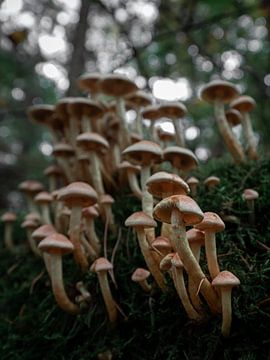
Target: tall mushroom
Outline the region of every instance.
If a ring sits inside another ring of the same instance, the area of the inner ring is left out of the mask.
[[[4,224],[4,243],[6,248],[11,251],[11,252],[15,250],[15,246],[14,244],[12,232],[13,232],[13,225],[17,218],[16,214],[11,212],[7,212],[2,215],[1,220]]]
[[[137,197],[140,200],[142,200],[142,192],[139,186],[138,181],[136,175],[137,174],[140,172],[140,167],[135,165],[130,164],[128,161],[124,161],[120,163],[118,167],[118,170],[122,172],[126,171],[128,179],[129,186],[132,191],[132,192],[136,198]]]
[[[179,175],[185,178],[186,173],[192,170],[198,166],[198,160],[194,153],[191,150],[177,146],[171,146],[164,149],[163,154],[164,160],[170,162],[174,173]]]
[[[34,201],[40,206],[41,212],[41,218],[43,223],[46,224],[52,224],[50,212],[50,204],[52,203],[53,199],[52,195],[49,193],[45,191],[42,191],[35,196]]]
[[[43,190],[43,185],[39,182],[35,180],[25,180],[19,184],[19,190],[23,192],[25,194],[28,208],[29,211],[33,213],[38,213],[37,207],[36,206],[33,200],[36,194]]]

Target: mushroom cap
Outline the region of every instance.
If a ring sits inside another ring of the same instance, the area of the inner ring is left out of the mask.
[[[152,96],[143,91],[139,90],[126,96],[125,98],[126,102],[132,106],[137,107],[144,107],[149,106],[152,102]]]
[[[202,221],[194,226],[195,228],[200,230],[203,231],[210,231],[215,233],[223,231],[225,229],[225,225],[221,218],[215,213],[213,212],[205,212],[204,215],[204,217]]]
[[[28,229],[36,229],[38,226],[37,222],[32,220],[26,219],[28,220],[23,221],[21,225],[21,228]]]
[[[176,119],[181,118],[185,116],[187,112],[186,106],[183,103],[179,102],[165,102],[161,104],[160,103],[160,108],[161,116],[163,117],[167,117],[172,119]]]
[[[213,279],[212,284],[212,286],[218,288],[224,288],[222,287],[232,288],[240,285],[240,281],[234,274],[230,272],[225,270],[226,271],[222,271]]]
[[[50,123],[51,118],[54,113],[55,108],[53,105],[39,104],[37,105],[35,105],[28,107],[27,112],[27,114],[32,121],[36,123],[48,125],[49,121]]]
[[[127,218],[125,222],[125,226],[129,227],[133,227],[152,228],[157,226],[157,224],[154,219],[142,211],[140,211],[134,213]]]
[[[52,165],[48,167],[44,170],[43,174],[47,176],[56,175],[62,175],[63,173],[62,169],[57,165]]]
[[[178,209],[181,214],[182,219],[186,226],[194,225],[202,221],[204,215],[202,211],[199,207],[197,203],[191,198],[185,195],[174,195],[161,200],[155,207],[153,213],[154,218],[159,221],[167,223],[171,223],[171,214],[173,209]]]
[[[31,235],[33,239],[37,242],[39,242],[49,236],[57,232],[55,228],[50,224],[44,224],[46,225],[39,226]]]
[[[88,218],[95,218],[99,216],[99,214],[97,210],[94,206],[91,206],[83,208],[82,215],[83,217]]]
[[[84,115],[86,115],[92,118],[92,119],[96,119],[102,117],[103,113],[103,110],[99,103],[93,100],[88,99],[81,97],[76,97],[69,103],[68,108],[70,114],[74,114],[76,116],[80,117]]]
[[[170,132],[165,130],[160,127],[158,127],[157,132],[158,136],[161,141],[172,141],[174,139],[175,135],[174,133]]]
[[[165,160],[171,162],[173,166],[183,170],[186,171],[192,170],[198,166],[198,162],[197,158],[194,153],[190,150],[182,147],[176,146],[171,146],[166,148],[163,152],[164,161]]]
[[[107,140],[102,136],[97,133],[91,132],[86,132],[77,136],[76,141],[78,146],[82,147],[84,150],[97,152],[101,154],[105,154],[108,150],[109,148],[109,144]]]
[[[245,95],[241,95],[243,96],[240,96],[230,103],[230,107],[237,110],[241,113],[250,112],[256,107],[256,103],[254,99],[252,97]]]
[[[197,244],[204,245],[205,243],[205,236],[204,232],[196,228],[191,228],[193,229],[190,229],[186,232],[187,238],[190,244]]]
[[[166,250],[170,251],[172,248],[170,241],[167,237],[161,236],[159,236],[155,238],[151,245],[158,250]]]
[[[154,105],[150,105],[144,108],[141,113],[143,118],[153,121],[155,121],[161,118],[162,116],[161,114],[159,105],[155,104]]]
[[[195,177],[193,177],[193,176],[189,178],[186,182],[188,185],[195,185],[199,184],[199,180]]]
[[[239,96],[239,91],[235,85],[227,81],[219,80],[214,80],[210,82],[203,86],[200,93],[200,97],[205,101],[212,103],[216,101],[218,101],[224,103],[229,103],[238,96]]]
[[[102,272],[110,270],[114,269],[113,268],[113,266],[111,262],[107,259],[103,257],[99,257],[101,258],[96,259],[94,263],[93,263],[91,267],[91,271],[98,273],[98,272]]]
[[[16,221],[17,217],[15,213],[11,212],[7,212],[5,213],[1,216],[1,220],[2,222],[11,223]]]
[[[39,223],[41,219],[39,214],[34,212],[30,213],[25,216],[25,220],[31,220],[36,222]]]
[[[225,114],[226,116],[226,118],[229,124],[231,124],[232,127],[236,126],[241,123],[242,117],[241,113],[237,110],[232,108],[232,109],[227,110]]]
[[[43,191],[39,192],[35,197],[34,200],[36,203],[41,205],[42,204],[47,204],[52,202],[53,200],[53,196],[49,193],[45,191]]]
[[[210,186],[215,186],[220,184],[220,178],[219,178],[215,176],[210,176],[204,180],[204,185],[208,186],[212,187]]]
[[[62,157],[72,157],[74,154],[75,153],[73,147],[66,143],[62,142],[54,145],[53,149],[52,154],[57,157],[57,156]]]
[[[83,182],[73,182],[61,190],[58,195],[58,199],[65,202],[67,206],[71,207],[75,205],[81,205],[82,207],[86,207],[94,205],[97,201],[98,196],[96,191],[88,184]]]
[[[257,200],[255,199],[259,198],[259,194],[256,190],[250,189],[245,189],[242,195],[243,200]]]
[[[141,268],[137,268],[133,273],[131,277],[132,281],[136,282],[140,282],[145,280],[150,276],[150,272],[148,270]]]
[[[72,97],[66,97],[64,98],[63,98],[58,101],[57,102],[55,106],[55,111],[57,116],[64,121],[67,122],[69,117],[68,107],[71,102],[72,102],[74,98]]]
[[[156,173],[149,177],[146,183],[147,188],[148,192],[157,197],[163,197],[163,195],[168,196],[180,194],[184,195],[188,194],[190,190],[187,184],[182,178],[175,174],[169,173],[162,171]]]
[[[140,173],[141,167],[137,165],[134,165],[127,161],[125,161],[121,162],[118,166],[119,171],[121,170],[125,170],[130,171],[136,173]]]
[[[34,194],[35,194],[43,190],[44,188],[42,184],[38,181],[34,180],[26,180],[19,184],[19,190],[27,193]]]
[[[162,271],[169,271],[171,269],[172,265],[172,258],[174,257],[175,253],[170,253],[166,255],[160,262],[159,266]]]
[[[143,139],[141,135],[134,132],[132,132],[130,133],[131,143],[134,144],[138,142],[143,140]]]
[[[177,268],[182,269],[184,268],[184,266],[178,254],[179,253],[175,253],[171,260],[172,267],[173,266]]]
[[[71,243],[67,237],[61,234],[55,232],[55,233],[52,234],[43,239],[39,244],[38,247],[42,252],[46,252],[51,254],[55,254],[64,255],[73,252],[74,248],[73,244]]]
[[[88,91],[91,93],[95,93],[99,92],[99,82],[102,77],[103,76],[99,73],[84,73],[79,77],[77,82],[80,89]]]
[[[156,143],[151,141],[145,140],[143,140],[138,142],[127,147],[122,153],[123,156],[128,159],[131,163],[151,165],[153,163],[157,163],[161,161],[162,154],[162,150],[160,146]]]
[[[111,195],[107,194],[101,194],[99,197],[99,203],[102,204],[106,205],[107,204],[109,205],[115,203],[115,201]]]
[[[111,74],[109,75],[105,75],[99,82],[100,91],[105,94],[109,96],[121,97],[137,91],[138,89],[135,83],[126,77],[126,76],[118,74]]]

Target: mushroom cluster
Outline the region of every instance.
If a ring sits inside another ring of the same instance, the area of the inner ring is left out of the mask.
[[[147,93],[138,89],[134,82],[122,75],[83,74],[78,81],[79,88],[88,93],[89,97],[63,98],[54,105],[35,105],[29,108],[28,115],[31,121],[47,127],[51,134],[54,163],[43,172],[48,179],[48,190],[40,183],[34,180],[26,180],[18,186],[26,197],[28,213],[21,226],[26,230],[29,247],[34,255],[43,259],[50,279],[52,291],[59,306],[68,313],[77,314],[91,302],[91,293],[81,280],[76,284],[77,296],[72,296],[65,291],[61,256],[71,254],[82,274],[90,270],[96,274],[110,323],[116,323],[120,311],[114,299],[113,255],[109,260],[106,235],[102,238],[96,230],[96,219],[103,222],[105,230],[115,235],[117,230],[113,209],[117,205],[112,195],[120,195],[122,187],[128,185],[132,194],[141,204],[136,211],[125,220],[125,225],[135,230],[146,268],[131,269],[131,280],[138,283],[145,294],[157,291],[168,292],[168,280],[170,276],[188,318],[198,322],[205,316],[207,304],[213,314],[223,313],[222,335],[229,336],[231,320],[231,289],[241,282],[227,270],[221,271],[217,259],[216,234],[223,231],[225,227],[219,215],[212,212],[203,212],[195,200],[200,180],[189,176],[190,171],[198,167],[198,160],[195,154],[186,147],[182,120],[187,112],[185,105],[179,102],[154,103],[153,97]],[[257,159],[256,147],[248,114],[254,106],[254,102],[247,96],[240,97],[236,86],[223,81],[214,81],[203,87],[200,98],[214,104],[217,123],[221,134],[234,160],[239,163],[245,162],[245,152],[231,130],[233,117],[241,120],[246,138],[246,153],[252,159]],[[5,245],[11,252],[16,248],[12,239],[12,224],[16,219],[15,214],[7,213],[1,218],[5,223]],[[175,134],[168,133],[155,123],[165,117],[172,120]],[[204,185],[212,192],[221,180],[213,176],[205,180]],[[208,271],[202,271],[200,252],[203,245],[205,249]],[[130,108],[136,113],[136,120],[131,124],[127,118],[127,112]],[[232,107],[231,113],[225,113],[223,106],[229,102]],[[144,119],[150,121],[150,127],[146,127]],[[156,221],[161,223],[160,232],[158,228]],[[255,208],[250,206],[252,213]]]

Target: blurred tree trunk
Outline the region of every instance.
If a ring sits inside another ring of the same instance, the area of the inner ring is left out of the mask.
[[[75,96],[79,94],[79,91],[76,82],[78,78],[84,70],[85,58],[85,47],[86,35],[88,27],[88,15],[91,3],[91,0],[81,0],[81,7],[79,13],[79,20],[74,31],[74,35],[72,41],[73,49],[70,62],[68,75],[70,84],[67,92],[67,96]]]

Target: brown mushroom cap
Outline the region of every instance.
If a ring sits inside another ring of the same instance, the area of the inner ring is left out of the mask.
[[[158,136],[161,141],[171,141],[175,138],[175,134],[171,132],[167,131],[163,129],[161,128],[163,127],[158,127],[157,132]]]
[[[4,213],[1,217],[1,220],[2,222],[11,223],[16,221],[17,217],[15,213],[9,212]]]
[[[99,203],[102,204],[106,205],[107,204],[113,204],[115,201],[111,195],[107,194],[101,194],[99,197]]]
[[[213,287],[220,288],[227,287],[232,288],[240,285],[240,280],[232,273],[228,271],[222,271],[213,279],[212,284]]]
[[[99,257],[101,258],[96,259],[94,263],[92,265],[90,270],[97,273],[100,272],[108,271],[113,269],[113,266],[111,262],[107,259],[103,257]]]
[[[242,198],[245,200],[257,200],[255,199],[259,198],[259,194],[256,190],[250,189],[245,189],[242,195]]]
[[[170,161],[173,165],[173,166],[183,170],[184,171],[189,171],[197,167],[198,166],[198,162],[197,158],[193,152],[191,150],[177,146],[171,146],[166,148],[163,152],[163,153],[164,160]]]
[[[57,143],[53,148],[52,154],[57,157],[57,156],[62,157],[70,157],[74,155],[74,150],[72,146],[68,144],[63,142],[64,143]]]
[[[159,105],[155,105],[157,104],[153,105],[150,105],[146,107],[142,110],[142,114],[143,118],[153,121],[155,121],[161,118],[162,116],[161,114]]]
[[[165,194],[170,194],[167,196],[181,194],[185,195],[189,193],[189,187],[185,181],[182,178],[175,174],[171,174],[163,171],[156,173],[149,177],[146,183],[147,188],[148,192],[157,197],[162,197],[164,193]]]
[[[130,132],[131,143],[133,144],[143,140],[143,137],[141,135],[134,132],[132,132],[131,134]]]
[[[36,203],[41,205],[42,204],[47,204],[52,202],[53,200],[53,196],[49,193],[45,191],[41,191],[43,192],[39,192],[35,197],[34,200]]]
[[[34,105],[29,107],[27,111],[27,113],[29,117],[33,122],[46,125],[50,122],[55,109],[53,105],[47,105],[44,104],[40,105]]]
[[[37,223],[39,223],[41,219],[39,214],[35,213],[30,213],[25,216],[25,220],[29,220],[34,221]]]
[[[121,162],[118,166],[119,171],[124,170],[131,170],[135,173],[140,173],[141,167],[137,165],[134,165],[127,161],[122,161],[124,162]]]
[[[211,212],[206,212],[205,211],[203,220],[198,224],[197,223],[194,227],[202,231],[220,232],[224,230],[225,229],[225,225],[221,218],[215,213]]]
[[[234,109],[230,109],[225,112],[226,118],[229,124],[231,124],[232,127],[236,126],[241,123],[242,116],[240,112],[238,110]]]
[[[250,112],[256,107],[256,103],[254,99],[252,97],[245,95],[241,95],[243,96],[240,96],[236,99],[230,103],[230,107],[237,110],[242,113],[246,112]]]
[[[180,102],[166,102],[168,103],[163,103],[159,105],[161,116],[163,117],[167,117],[172,119],[176,119],[181,118],[185,116],[187,112],[187,110],[184,104]]]
[[[68,109],[70,113],[76,115],[74,116],[80,117],[83,115],[87,115],[93,119],[97,119],[102,117],[103,113],[103,110],[99,103],[93,100],[88,99],[80,97],[76,97],[78,98],[73,98],[73,100],[69,103],[68,108]]]
[[[86,207],[94,205],[97,201],[97,193],[89,184],[82,182],[73,182],[61,190],[58,195],[58,199],[65,202],[67,206],[71,207],[74,205],[81,205],[82,207]]]
[[[57,232],[55,228],[51,225],[50,224],[47,224],[40,226],[32,233],[32,237],[35,241],[39,243],[41,241],[47,237]]]
[[[160,146],[156,143],[151,141],[145,140],[138,142],[127,147],[122,153],[122,155],[126,158],[132,163],[142,164],[143,163],[149,165],[153,163],[157,163],[161,161],[162,154],[162,150]]]
[[[215,186],[220,184],[220,178],[219,178],[215,176],[210,176],[204,180],[204,185],[209,186]]]
[[[152,102],[152,96],[143,91],[139,90],[126,96],[125,99],[128,104],[135,107],[144,107],[149,106]]]
[[[121,97],[129,94],[134,92],[138,90],[136,84],[125,76],[118,74],[112,74],[110,75],[105,75],[99,82],[100,91],[105,94],[109,96]]]
[[[172,265],[172,258],[174,257],[175,253],[171,253],[167,254],[160,262],[160,266],[159,264],[161,270],[164,271],[169,271],[171,269]]]
[[[239,96],[239,92],[236,86],[233,84],[229,82],[221,80],[214,80],[203,86],[200,93],[200,97],[205,101],[212,103],[216,101],[218,101],[224,103],[229,103],[238,96]]]
[[[126,219],[125,224],[125,226],[130,227],[135,227],[152,228],[157,226],[157,224],[154,219],[142,211],[140,211],[134,213]]]
[[[178,209],[181,214],[182,219],[186,225],[186,226],[190,225],[194,225],[202,221],[204,215],[202,211],[197,204],[193,199],[185,195],[174,195],[160,201],[155,207],[153,213],[154,218],[159,221],[167,223],[171,223],[171,214],[173,209]]]
[[[43,190],[44,187],[43,186],[41,183],[35,180],[26,180],[19,184],[19,190],[20,190],[27,193],[35,194]]]
[[[83,209],[82,213],[83,217],[88,218],[95,218],[99,216],[99,214],[97,210],[94,206],[91,206],[87,207],[83,208]]]
[[[178,254],[179,253],[175,253],[171,260],[171,261],[172,266],[176,266],[174,267],[182,269],[184,268],[184,266]]]
[[[43,174],[47,176],[54,175],[62,175],[63,173],[62,169],[57,165],[52,165],[48,167],[44,170]]]
[[[36,229],[38,226],[37,222],[27,219],[29,220],[25,220],[23,223],[22,221],[21,228],[28,229]]]
[[[150,276],[150,272],[148,270],[141,268],[137,268],[133,273],[131,277],[132,281],[136,282],[140,282],[145,280]]]
[[[73,252],[74,248],[73,244],[71,243],[67,237],[61,234],[55,232],[42,240],[39,244],[38,247],[42,252],[46,252],[52,254],[57,254],[64,255]]]
[[[163,250],[170,251],[172,247],[170,241],[167,237],[161,236],[157,236],[151,244],[152,246],[158,250]]]
[[[97,152],[101,154],[105,154],[108,150],[109,148],[109,144],[107,140],[103,137],[97,133],[91,132],[87,132],[80,134],[76,139],[77,145],[83,148],[84,150],[93,151]]]
[[[185,182],[189,185],[195,185],[199,184],[199,180],[195,177],[191,177]]]
[[[99,82],[102,77],[103,76],[99,73],[85,73],[80,76],[77,82],[80,89],[88,91],[91,93],[95,93],[99,92]]]
[[[61,99],[56,103],[55,108],[55,112],[58,117],[64,121],[67,121],[69,117],[68,107],[71,102],[72,102],[74,98],[72,97],[66,97]]]
[[[196,228],[191,228],[193,229],[190,229],[186,232],[187,238],[190,244],[194,244],[197,243],[201,245],[204,245],[205,243],[205,236],[204,232]]]

